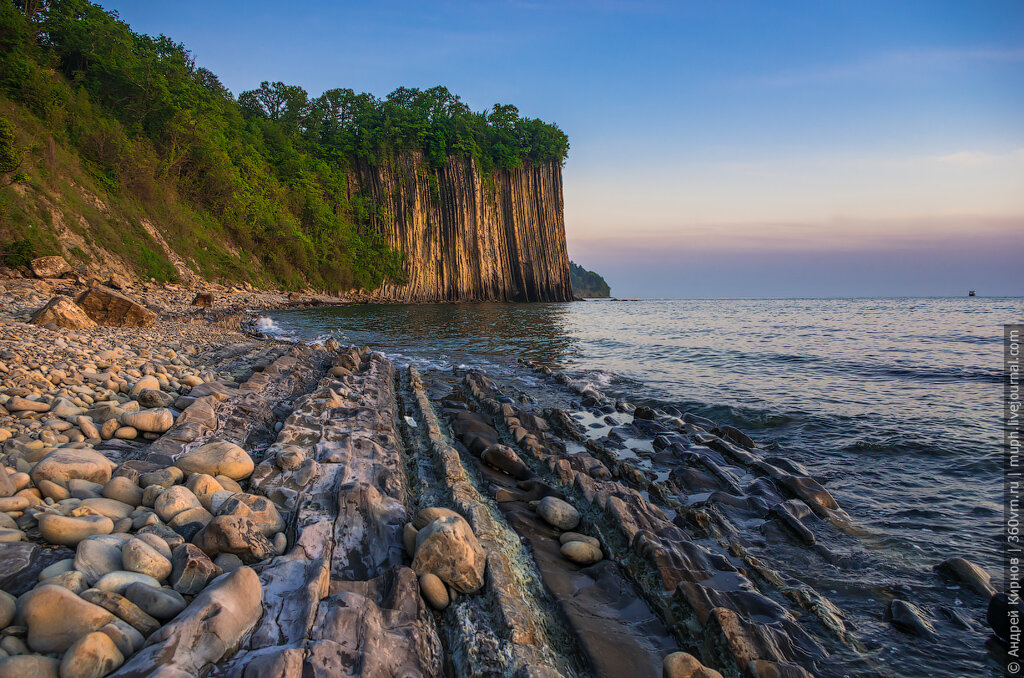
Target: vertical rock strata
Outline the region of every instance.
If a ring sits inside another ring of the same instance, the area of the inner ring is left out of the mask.
[[[384,232],[391,246],[406,254],[407,285],[385,284],[374,295],[384,300],[408,302],[466,301],[566,301],[572,299],[564,226],[561,167],[556,163],[497,170],[488,175],[482,174],[471,159],[451,159],[437,171],[429,169],[418,154],[402,154],[382,166],[359,165],[355,183],[381,212],[373,217],[374,225]]]

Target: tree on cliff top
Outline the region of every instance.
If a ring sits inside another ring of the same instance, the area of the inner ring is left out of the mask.
[[[595,272],[590,271],[575,263],[570,261],[570,276],[573,292],[575,296],[587,298],[605,298],[610,296],[610,287],[601,275]]]
[[[522,165],[564,161],[569,147],[565,134],[554,125],[521,117],[514,107],[497,105],[489,112],[474,112],[444,86],[427,89],[399,88],[383,99],[345,89],[332,89],[315,98],[296,85],[265,82],[235,99],[211,71],[197,67],[185,47],[167,37],[137,34],[115,14],[85,0],[0,0],[0,96],[9,98],[20,114],[33,116],[59,146],[74,150],[99,189],[145,205],[153,212],[180,214],[176,201],[199,217],[181,228],[176,241],[193,244],[193,257],[208,257],[208,266],[228,277],[241,278],[252,274],[226,253],[224,241],[258,258],[276,283],[289,287],[315,286],[325,289],[376,288],[383,280],[402,281],[402,256],[390,248],[375,225],[378,209],[348,183],[355,162],[384,163],[397,152],[421,152],[431,167],[438,168],[451,158],[472,158],[482,172]],[[127,257],[144,255],[113,239],[109,244]],[[174,272],[165,268],[148,273],[158,278]]]

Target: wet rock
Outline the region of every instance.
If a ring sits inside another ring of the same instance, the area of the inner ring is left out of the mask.
[[[603,554],[599,548],[590,543],[579,541],[569,541],[562,545],[560,551],[565,558],[575,563],[585,566],[593,564],[603,559]]]
[[[55,255],[40,257],[32,260],[29,264],[29,268],[36,277],[41,279],[50,278],[59,278],[63,275],[72,271],[71,267],[62,256]]]
[[[41,308],[32,315],[29,322],[41,326],[53,324],[60,328],[75,329],[87,329],[95,327],[96,323],[69,297],[62,295],[55,295]]]
[[[432,573],[427,573],[419,577],[419,582],[421,594],[431,607],[437,610],[443,610],[450,604],[450,600],[447,588],[442,580]]]
[[[754,441],[740,430],[728,425],[723,425],[719,427],[719,429],[724,437],[731,441],[736,443],[749,450],[753,449],[755,445]]]
[[[997,593],[990,598],[986,613],[986,621],[997,637],[1008,643],[1010,639],[1009,599],[1006,593]]]
[[[912,604],[903,600],[895,599],[891,603],[887,611],[887,619],[895,626],[903,631],[926,639],[933,640],[935,635],[935,630],[924,611]]]
[[[460,593],[471,593],[481,588],[484,583],[483,577],[486,564],[486,553],[480,545],[468,523],[463,518],[456,516],[448,516],[435,519],[417,533],[416,555],[411,567],[419,576],[431,572]]]
[[[104,633],[96,631],[84,636],[74,643],[67,651],[61,661],[60,668],[61,678],[102,678],[123,664],[124,657],[110,637]]]
[[[188,595],[193,595],[205,588],[209,581],[223,572],[200,548],[192,544],[184,544],[173,551],[171,563],[172,567],[169,582],[177,593]]]
[[[211,665],[234,651],[239,645],[242,638],[259,620],[263,610],[261,599],[262,589],[259,578],[251,568],[245,567],[218,579],[198,596],[184,611],[148,639],[149,644],[128,661],[117,674],[118,678],[143,678],[151,675],[155,665],[169,676],[206,675]]]
[[[751,662],[748,666],[748,671],[751,678],[814,678],[813,675],[798,665],[787,662],[776,662],[760,659]]]
[[[122,560],[124,569],[128,571],[137,572],[148,575],[159,581],[163,580],[170,575],[172,568],[172,563],[146,541],[138,538],[133,538],[126,543],[122,549]]]
[[[171,588],[156,588],[140,583],[132,583],[126,588],[124,596],[147,614],[158,620],[169,620],[184,610],[187,604],[181,594]]]
[[[578,526],[580,521],[580,514],[573,506],[562,500],[552,496],[547,496],[540,500],[537,505],[536,512],[547,522],[553,526],[563,530],[572,530]]]
[[[101,285],[97,285],[90,288],[77,297],[75,301],[86,313],[95,322],[102,325],[121,327],[147,327],[154,324],[157,317],[154,312],[110,288]]]
[[[30,475],[37,487],[41,481],[48,481],[66,488],[70,479],[82,479],[95,483],[104,484],[110,480],[112,471],[115,465],[102,454],[91,449],[65,447],[56,449],[44,456],[33,468]]]
[[[55,514],[47,514],[38,518],[38,529],[45,540],[53,544],[72,546],[91,536],[110,534],[113,530],[114,525],[112,520],[104,516],[67,517]]]
[[[88,602],[63,587],[46,585],[40,587],[23,600],[21,612],[28,628],[27,643],[32,650],[43,653],[56,652],[63,652],[81,637],[100,628],[114,619],[113,615],[106,610]]]
[[[0,678],[58,678],[60,662],[56,659],[39,655],[26,654],[9,657],[0,661]]]
[[[997,592],[991,584],[991,576],[980,567],[961,557],[954,557],[944,561],[935,567],[938,572],[963,583],[980,594],[986,596],[991,596]]]
[[[481,455],[481,459],[484,463],[508,474],[519,481],[529,478],[532,474],[528,467],[515,452],[508,446],[498,444],[488,447]]]
[[[273,502],[265,497],[242,492],[234,494],[219,507],[218,514],[240,516],[248,518],[258,526],[265,536],[269,537],[282,531],[285,527],[285,523]]]
[[[224,441],[215,441],[204,445],[185,454],[175,462],[175,466],[187,473],[200,473],[212,476],[223,475],[233,480],[241,480],[251,475],[254,465],[252,458],[240,446]]]
[[[704,667],[698,659],[686,652],[675,652],[663,658],[662,673],[663,678],[722,678],[721,674],[715,670]]]
[[[159,622],[149,615],[123,595],[110,591],[103,591],[96,589],[88,589],[80,594],[83,599],[110,612],[139,631],[144,636],[148,636],[159,628]]]

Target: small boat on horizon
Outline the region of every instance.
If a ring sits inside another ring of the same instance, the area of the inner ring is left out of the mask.
[[[969,290],[968,296],[971,297],[977,296],[975,290]]]

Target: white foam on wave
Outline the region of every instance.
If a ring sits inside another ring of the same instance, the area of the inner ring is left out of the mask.
[[[255,322],[255,328],[262,333],[277,337],[285,336],[287,334],[277,323],[274,319],[264,316],[259,316]]]

